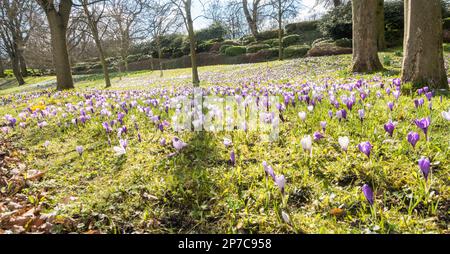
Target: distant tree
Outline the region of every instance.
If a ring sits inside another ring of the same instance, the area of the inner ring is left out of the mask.
[[[352,68],[353,72],[371,72],[380,70],[383,68],[377,54],[377,37],[376,8],[379,0],[352,0],[352,7],[353,29],[353,61]]]
[[[287,19],[296,16],[298,12],[300,1],[298,0],[270,0],[269,5],[271,8],[270,13],[270,17],[276,21],[278,26],[278,30],[279,52],[279,60],[283,60],[283,45],[282,41],[283,35],[283,22]]]
[[[160,77],[163,77],[162,53],[162,46],[161,41],[162,37],[166,35],[170,32],[174,32],[180,25],[179,15],[177,15],[177,11],[173,2],[166,0],[153,0],[148,3],[146,9],[148,16],[148,21],[150,34],[156,43],[156,48],[159,60]]]
[[[25,60],[23,53],[25,48],[25,45],[29,37],[30,32],[33,28],[34,6],[35,3],[31,0],[5,0],[0,3],[0,38],[3,42],[3,44],[11,60],[11,63],[14,75],[20,85],[25,84],[23,77],[28,75]]]
[[[128,71],[128,62],[127,58],[129,54],[129,50],[133,40],[146,28],[138,26],[142,23],[140,19],[145,5],[146,0],[109,0],[110,4],[107,5],[109,14],[112,17],[110,25],[111,31],[111,36],[115,38],[119,43],[119,49],[121,58],[126,71]]]
[[[194,30],[192,12],[191,14],[192,0],[171,0],[173,4],[177,7],[178,13],[182,18],[184,22],[188,34],[190,49],[191,62],[192,76],[192,80],[194,87],[198,87],[200,83],[198,72],[197,60],[196,53],[196,38]]]
[[[55,6],[54,0],[36,0],[46,14],[50,29],[52,49],[53,61],[57,78],[57,90],[70,89],[74,88],[74,85],[71,70],[67,46],[66,34],[71,11],[73,6],[72,0],[60,0],[58,6]]]
[[[444,63],[443,54],[443,36],[442,19],[441,2],[438,0],[405,0],[405,21],[404,49],[403,51],[404,55],[402,67],[402,80],[405,82],[411,82],[423,86],[427,85],[436,89],[449,89]]]
[[[316,0],[316,5],[320,5],[320,4],[327,8],[332,7],[334,8],[340,6],[344,4],[350,0]]]
[[[249,5],[248,0],[242,0],[242,3],[243,11],[245,15],[248,25],[253,36],[256,38],[259,32],[258,25],[261,21],[262,17],[262,13],[265,6],[263,0],[252,0],[252,2],[250,6]]]
[[[105,8],[106,3],[104,1],[100,2],[92,2],[92,0],[80,0],[80,3],[83,9],[86,18],[86,22],[89,27],[90,33],[94,41],[97,48],[104,75],[105,83],[106,88],[110,87],[111,83],[109,73],[108,66],[102,44],[102,34],[105,32],[99,33],[99,24],[102,20],[106,7]]]

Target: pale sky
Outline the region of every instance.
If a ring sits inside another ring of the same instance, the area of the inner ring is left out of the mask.
[[[318,6],[313,10],[310,8],[314,7],[316,0],[302,0],[302,3],[304,7],[299,10],[299,16],[295,19],[299,21],[302,20],[306,20],[311,18],[309,17],[315,13],[322,13],[324,12],[324,8],[322,6]],[[207,27],[211,22],[211,21],[201,17],[200,17],[196,19],[195,18],[194,24],[195,30],[198,30]],[[202,8],[203,8],[199,1],[200,0],[193,0],[192,13],[193,18],[200,16],[202,12]],[[221,0],[224,2],[230,1],[228,0]],[[208,0],[203,0],[204,3]]]

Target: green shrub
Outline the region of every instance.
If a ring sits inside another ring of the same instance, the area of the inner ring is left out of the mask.
[[[320,38],[316,39],[314,42],[313,40],[312,47],[314,47],[318,45],[326,43],[326,44],[331,43],[333,43],[333,40],[328,38]]]
[[[255,53],[263,49],[266,49],[272,47],[268,44],[255,44],[257,45],[248,46],[247,49],[247,53]]]
[[[237,42],[233,40],[224,40],[224,41],[220,43],[223,45],[229,45],[237,46],[241,45]]]
[[[219,51],[221,54],[225,54],[226,49],[229,49],[227,48],[234,46],[232,45],[224,44],[226,45],[222,45],[219,50]]]
[[[231,46],[226,49],[225,50],[225,55],[230,56],[236,56],[241,55],[246,53],[246,48],[242,46]]]
[[[271,48],[263,49],[259,52],[261,52],[267,56],[267,58],[271,58],[278,57],[279,55],[279,47],[273,47]]]
[[[135,55],[128,55],[126,59],[128,63],[129,62],[130,64],[130,62],[134,62],[138,61],[141,56],[142,55],[137,54]]]
[[[252,36],[245,36],[241,38],[240,39],[243,45],[247,45],[251,43],[256,41],[256,38]]]
[[[296,34],[292,34],[294,35],[290,35],[283,37],[282,42],[283,47],[292,46],[290,45],[298,44],[300,42],[301,36]]]
[[[277,38],[273,38],[275,39],[270,39],[262,41],[261,43],[263,44],[267,44],[271,46],[272,47],[278,47],[279,45],[279,39]]]
[[[447,18],[443,20],[443,29],[448,30],[450,30],[450,18]]]
[[[398,50],[394,52],[394,55],[399,57],[403,56],[403,52]]]
[[[347,38],[342,38],[335,41],[336,46],[350,48],[352,48],[352,40]]]
[[[197,52],[208,52],[211,48],[216,42],[212,41],[214,40],[210,40],[208,41],[200,42],[197,46]]]
[[[268,30],[258,33],[258,34],[256,38],[258,41],[262,41],[270,39],[277,38],[278,36],[278,30]]]
[[[352,38],[352,9],[350,1],[349,3],[334,8],[324,15],[319,23],[319,30],[327,37],[329,37],[335,40],[342,38]]]
[[[391,66],[392,60],[390,56],[388,55],[384,55],[383,58],[383,65],[386,66]]]
[[[215,22],[208,27],[200,30],[195,33],[197,41],[202,42],[200,41],[205,41],[213,39],[219,39],[223,38],[226,34],[227,30],[222,24],[218,22]]]
[[[305,32],[308,31],[317,30],[318,28],[318,21],[304,21],[300,22],[292,23],[286,25],[285,28],[287,34],[296,34],[300,35]]]
[[[293,45],[288,47],[283,50],[283,57],[286,58],[292,58],[301,57],[305,56],[308,51],[311,48],[307,45]]]

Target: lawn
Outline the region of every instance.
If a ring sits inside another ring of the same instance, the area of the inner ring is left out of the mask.
[[[42,231],[41,223],[34,227],[38,219],[46,221],[50,232],[165,233],[450,233],[450,152],[449,123],[441,112],[450,110],[450,96],[436,91],[431,98],[424,90],[420,95],[410,84],[397,84],[401,66],[401,55],[398,50],[379,53],[386,71],[366,75],[354,74],[348,71],[351,55],[308,58],[252,64],[200,67],[199,72],[204,94],[222,97],[229,95],[238,100],[254,95],[264,102],[265,95],[277,96],[276,113],[279,117],[279,135],[276,140],[266,141],[261,138],[261,132],[253,130],[234,130],[211,132],[176,131],[176,122],[173,117],[181,100],[192,93],[189,69],[166,70],[162,79],[157,70],[113,75],[111,88],[105,90],[101,75],[80,76],[73,91],[59,92],[33,85],[53,78],[28,79],[25,86],[0,86],[1,141],[8,145],[6,156],[17,159],[3,173],[5,185],[1,186],[1,197],[21,194],[22,210],[14,215],[7,214],[13,210],[7,201],[0,202],[0,217],[4,223],[0,230],[15,230],[6,227],[11,220],[25,217],[22,231]],[[414,122],[428,117],[431,123],[426,133]],[[418,163],[425,156],[430,162],[430,173],[426,175]],[[24,179],[25,185],[16,193],[13,179],[20,176]],[[357,145],[369,141],[372,146],[370,155],[361,151]],[[410,132],[416,132],[420,138],[414,147],[406,138]],[[172,143],[175,136],[187,144],[183,149]],[[369,191],[362,192],[363,185],[373,189],[373,203]],[[337,140],[349,137],[348,148]],[[386,129],[387,124],[395,126],[391,136]],[[313,139],[311,152],[307,143],[308,137]],[[33,209],[34,216],[25,216],[28,209]],[[272,114],[269,123],[274,124],[277,117]],[[448,66],[450,52],[446,51],[445,58]]]

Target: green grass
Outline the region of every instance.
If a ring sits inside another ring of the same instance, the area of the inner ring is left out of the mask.
[[[17,128],[5,137],[28,152],[23,157],[28,167],[46,172],[43,180],[31,187],[33,191],[45,190],[47,194],[41,204],[45,212],[56,212],[62,217],[75,218],[75,226],[71,228],[56,228],[56,232],[98,230],[111,233],[136,232],[168,233],[359,233],[371,231],[382,233],[448,233],[450,186],[448,123],[439,114],[450,107],[450,98],[433,98],[433,113],[426,107],[415,110],[411,96],[402,95],[391,113],[385,105],[394,98],[385,96],[379,100],[372,94],[365,103],[373,104],[363,123],[358,119],[357,111],[360,105],[355,104],[347,122],[328,119],[329,103],[319,103],[310,114],[303,103],[289,108],[282,114],[286,120],[281,126],[279,139],[274,143],[263,142],[257,132],[175,133],[171,130],[158,131],[152,123],[135,109],[131,109],[124,122],[128,129],[129,148],[125,156],[116,156],[108,144],[109,137],[113,146],[118,145],[117,132],[107,135],[101,126],[102,118],[96,114],[83,126],[64,126],[73,116],[63,119],[59,116],[47,120],[50,125],[42,129],[37,128],[35,120],[27,120],[30,127],[23,129]],[[327,79],[337,84],[378,77],[387,85],[400,74],[401,58],[393,51],[380,53],[380,59],[389,55],[390,62],[385,71],[366,75],[354,75],[347,70],[351,60],[350,55],[300,59],[253,64],[199,67],[203,87],[216,85],[237,87],[240,82],[255,81],[262,85],[312,82],[323,84]],[[163,78],[159,78],[159,71],[143,71],[123,75],[113,74],[113,87],[108,90],[127,93],[127,90],[147,92],[151,89],[180,89],[190,81],[190,69],[165,70]],[[25,101],[13,97],[14,103],[0,107],[0,115],[11,114],[16,115],[18,111],[44,101],[47,108],[62,107],[67,103],[77,103],[85,100],[74,93],[68,93],[66,97],[54,97],[42,96]],[[432,115],[431,142],[425,142],[423,134],[415,150],[406,142],[406,134],[412,130],[420,132],[410,120]],[[300,142],[302,137],[320,129],[319,121],[328,121],[324,139],[313,144],[313,157],[303,151]],[[275,173],[287,176],[286,195],[282,195],[274,183],[265,178],[262,161],[266,161],[273,166]],[[434,165],[427,192],[416,162],[423,155],[429,157]],[[101,89],[104,85],[100,75],[91,75],[80,80],[75,91],[88,93],[86,89]],[[360,189],[365,182],[375,187],[377,205],[371,210]],[[168,157],[174,151],[169,140],[176,135],[189,144],[179,155]],[[224,137],[232,138],[237,163],[234,167],[228,164],[230,149],[221,144]],[[375,146],[370,160],[358,151],[357,144],[369,140]],[[390,119],[399,123],[391,139],[386,135],[382,127]],[[349,153],[344,153],[337,143],[338,136],[350,136]],[[135,115],[143,142],[138,142],[131,115]],[[26,86],[8,88],[0,91],[10,94],[25,91]],[[308,112],[306,122],[301,122],[297,115],[299,111]],[[77,145],[82,145],[85,151],[81,157],[74,151]],[[291,224],[282,220],[282,212],[289,215]],[[168,146],[161,146],[159,142],[162,137],[167,138]],[[331,215],[337,208],[343,209],[339,216]],[[46,148],[42,145],[47,139],[51,144]],[[120,103],[108,98],[110,104]],[[159,115],[159,109],[154,108],[154,113]],[[63,127],[56,127],[59,121]]]

